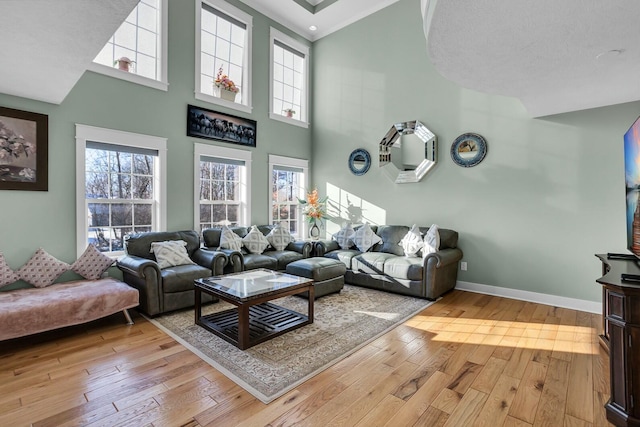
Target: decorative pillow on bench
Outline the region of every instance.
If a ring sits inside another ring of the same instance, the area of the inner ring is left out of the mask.
[[[27,263],[20,268],[17,273],[20,278],[36,287],[41,288],[51,285],[61,275],[70,269],[70,265],[57,259],[46,252],[43,248],[39,248]]]
[[[0,251],[0,288],[15,282],[20,279],[18,275],[7,264],[3,254]]]
[[[95,280],[100,279],[105,271],[112,266],[115,260],[99,251],[94,245],[90,244],[79,258],[71,265],[71,269],[76,273],[88,280]]]

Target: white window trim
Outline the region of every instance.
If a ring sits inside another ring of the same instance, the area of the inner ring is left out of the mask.
[[[309,75],[310,53],[309,47],[288,36],[275,28],[270,27],[270,40],[269,44],[270,48],[269,65],[269,118],[278,121],[294,125],[305,128],[308,128],[310,124],[309,117]],[[301,103],[304,105],[306,117],[303,119],[289,118],[280,114],[273,112],[273,89],[274,67],[274,51],[273,53],[274,40],[277,40],[286,45],[296,50],[305,55],[304,86],[305,90],[303,90]]]
[[[267,183],[267,194],[272,195],[272,180],[274,168],[277,166],[281,166],[299,168],[303,170],[304,178],[304,182],[300,189],[300,194],[297,196],[303,200],[306,196],[306,192],[309,186],[309,160],[303,159],[295,158],[269,154],[269,172]],[[298,229],[300,230],[301,234],[298,238],[304,238],[308,232],[308,225],[301,214],[298,219],[300,221]],[[273,224],[273,200],[271,196],[269,198],[269,224]]]
[[[150,149],[158,151],[158,160],[154,176],[154,189],[158,202],[155,214],[156,220],[153,225],[153,231],[166,231],[167,196],[167,181],[166,177],[167,165],[167,138],[146,135],[84,125],[76,123],[76,197],[77,257],[81,255],[87,247],[88,235],[87,236],[88,224],[86,189],[86,147],[88,141],[100,142],[127,147],[132,147]],[[116,257],[122,254],[117,252],[111,252],[111,256]]]
[[[234,160],[241,160],[245,162],[244,173],[241,177],[241,181],[247,184],[241,187],[241,199],[245,201],[240,211],[239,224],[248,224],[251,217],[251,161],[252,155],[251,151],[235,149],[231,148],[205,144],[195,143],[194,148],[194,213],[193,222],[194,230],[200,230],[200,160],[201,156],[224,158]]]
[[[237,8],[222,0],[195,0],[195,74],[194,79],[195,95],[195,99],[243,112],[248,113],[252,113],[252,35],[253,17]],[[243,100],[247,104],[241,104],[203,93],[200,91],[201,51],[201,15],[202,3],[205,3],[246,24],[247,43],[244,49],[244,61],[243,72],[246,72],[246,82],[243,82]]]
[[[88,70],[94,72],[156,89],[164,91],[168,91],[169,84],[168,81],[168,0],[160,0],[161,18],[161,27],[160,31],[161,37],[161,47],[158,60],[160,60],[161,74],[161,79],[157,80],[135,74],[97,63],[93,62],[89,65]]]

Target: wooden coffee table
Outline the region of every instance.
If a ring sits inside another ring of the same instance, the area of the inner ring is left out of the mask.
[[[243,350],[294,329],[313,323],[314,286],[310,279],[264,269],[259,269],[195,280],[194,284],[195,296],[195,323],[199,325]],[[309,291],[307,316],[269,302],[277,298]],[[203,316],[202,311],[202,292],[237,306],[235,308]]]

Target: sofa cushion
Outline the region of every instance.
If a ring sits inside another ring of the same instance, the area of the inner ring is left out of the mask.
[[[397,279],[416,280],[422,280],[423,274],[423,261],[421,258],[413,257],[394,257],[386,260],[384,264],[384,274]]]
[[[243,256],[244,262],[244,270],[252,270],[262,268],[276,270],[278,262],[276,258],[270,257],[264,254],[246,254]]]
[[[359,272],[373,274],[384,274],[384,264],[388,259],[397,257],[395,255],[382,252],[367,252],[353,257],[351,264],[351,269]]]
[[[0,251],[0,288],[4,286],[8,285],[17,281],[20,279],[17,273],[14,272],[8,265],[5,260],[4,256]]]
[[[424,243],[422,235],[418,226],[415,223],[412,227],[402,239],[400,242],[404,252],[404,255],[408,257],[417,257],[419,252],[423,249]]]
[[[93,280],[99,279],[103,274],[115,261],[114,259],[99,251],[94,245],[89,244],[83,253],[71,266],[72,270],[86,279]]]
[[[286,270],[287,273],[312,279],[316,282],[332,279],[339,277],[344,276],[346,269],[345,265],[339,261],[323,257],[314,257],[293,262],[287,265]]]
[[[351,248],[354,244],[353,239],[355,232],[350,222],[347,222],[338,232],[332,235],[333,240],[337,241],[341,249],[347,249]]]
[[[458,232],[453,230],[447,229],[439,228],[440,244],[440,249],[452,249],[457,248]],[[425,235],[428,231],[429,227],[420,227],[420,231]]]
[[[269,242],[273,248],[277,251],[281,251],[285,249],[289,243],[293,241],[293,238],[288,230],[278,224],[277,226],[272,229],[266,237]]]
[[[377,235],[375,233],[368,224],[364,224],[364,225],[358,228],[354,233],[352,239],[356,247],[362,252],[367,252],[371,248],[377,244],[381,242],[382,239]]]
[[[287,265],[292,262],[303,259],[303,255],[297,252],[288,250],[278,251],[265,251],[262,255],[275,259],[277,263],[275,269],[278,270],[285,270]]]
[[[325,257],[333,259],[340,261],[345,265],[347,269],[351,269],[353,256],[354,257],[361,254],[361,252],[357,250],[353,250],[349,249],[345,250],[339,249],[326,253]]]
[[[180,240],[175,241],[153,242],[151,244],[151,250],[154,254],[159,268],[164,269],[168,267],[191,264],[195,264],[189,257],[186,248],[187,242]]]
[[[17,273],[20,278],[38,288],[41,288],[52,285],[58,277],[71,268],[69,264],[59,260],[46,252],[43,248],[39,248],[27,263],[20,268]]]
[[[404,256],[404,250],[399,244],[402,239],[407,233],[410,227],[395,225],[378,226],[377,234],[382,238],[382,243],[376,250],[387,253],[402,256]]]
[[[220,247],[237,251],[242,250],[243,242],[242,238],[228,227],[224,226],[221,231],[220,242]]]
[[[263,253],[265,249],[269,246],[269,242],[263,233],[254,225],[246,236],[242,238],[242,242],[249,253],[259,254]]]
[[[161,270],[162,282],[162,289],[164,293],[180,292],[194,289],[193,281],[200,278],[211,277],[213,274],[211,270],[198,265],[180,265],[178,266],[171,266]]]

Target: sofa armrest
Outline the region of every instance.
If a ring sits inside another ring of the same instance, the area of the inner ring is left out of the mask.
[[[436,267],[439,268],[446,266],[452,263],[457,263],[462,257],[462,251],[457,248],[452,249],[443,249],[438,251],[434,253],[427,254],[424,259],[424,263],[425,269],[428,264],[429,260],[433,259],[436,263]]]
[[[192,260],[198,264],[211,270],[212,270],[213,275],[220,275],[224,273],[224,268],[229,261],[228,256],[223,252],[204,249],[197,249],[192,256]]]
[[[292,242],[287,245],[286,250],[290,250],[302,254],[304,258],[310,258],[313,247],[312,243],[307,241],[300,240],[299,241]]]
[[[244,271],[244,257],[242,252],[230,249],[220,248],[215,249],[206,247],[202,250],[210,251],[214,251],[219,252],[223,254],[227,257],[226,269],[225,273],[234,272],[240,272]],[[224,274],[222,273],[215,273],[218,274]]]
[[[162,298],[164,294],[162,277],[160,268],[155,261],[132,255],[127,255],[122,258],[118,259],[116,263],[117,267],[123,272],[123,281],[139,291],[139,295],[140,309],[148,315],[153,316],[163,312],[164,310]]]
[[[316,256],[323,256],[327,253],[336,250],[341,249],[337,241],[325,239],[315,241],[315,252]]]
[[[423,289],[423,294],[425,298],[434,300],[446,292],[455,288],[457,277],[458,260],[462,259],[463,254],[461,250],[457,248],[451,249],[444,249],[428,255],[424,258]]]
[[[160,277],[160,270],[159,266],[155,261],[132,255],[127,255],[117,260],[116,264],[119,269],[125,273],[144,279],[150,272],[155,272],[157,277]]]

